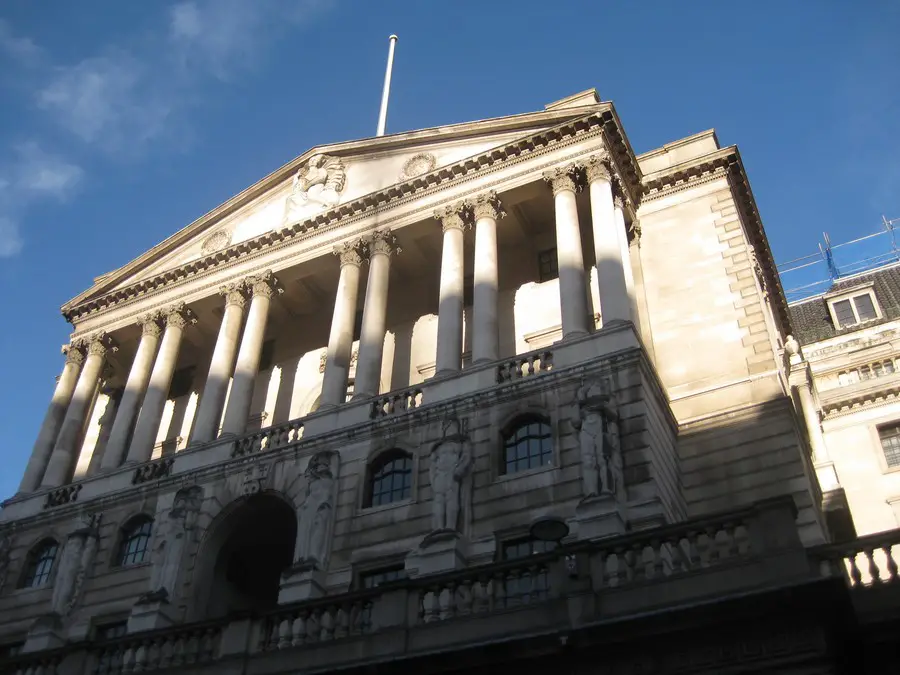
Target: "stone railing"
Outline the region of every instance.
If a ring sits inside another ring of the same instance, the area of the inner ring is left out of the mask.
[[[409,389],[390,393],[379,397],[373,402],[370,417],[372,419],[376,419],[387,416],[403,413],[421,406],[423,402],[423,390],[417,387]]]
[[[865,536],[846,543],[821,546],[810,550],[810,555],[818,565],[820,573],[824,576],[843,576],[850,587],[865,587],[898,582],[898,556],[900,556],[900,530],[892,530],[887,532]]]
[[[8,660],[4,663],[0,662],[0,674],[5,675],[57,675],[59,665],[65,655],[65,650],[56,650],[52,652],[28,654],[21,654]]]
[[[174,456],[170,456],[162,457],[137,467],[134,472],[131,484],[136,485],[151,481],[160,479],[169,476],[174,462]]]
[[[118,675],[122,673],[143,672],[208,663],[218,658],[223,626],[206,624],[188,626],[156,632],[127,636],[96,645],[93,650],[94,675]]]
[[[540,350],[526,354],[519,355],[512,359],[501,362],[497,367],[497,383],[504,383],[552,370],[553,364],[552,351]]]
[[[271,613],[262,622],[258,651],[268,651],[300,646],[306,644],[331,641],[350,636],[358,636],[372,631],[372,605],[379,594],[376,590],[333,599],[327,598]]]
[[[302,421],[297,419],[263,429],[257,432],[240,437],[235,442],[233,456],[238,457],[283,447],[296,442],[302,438],[304,425]]]

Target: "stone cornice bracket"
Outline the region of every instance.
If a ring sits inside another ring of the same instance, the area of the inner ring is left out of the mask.
[[[145,335],[155,337],[159,336],[162,330],[161,324],[160,322],[162,318],[160,311],[156,311],[142,315],[137,318],[137,322],[141,327],[143,337]]]
[[[608,153],[605,150],[597,154],[591,156],[582,164],[589,184],[595,181],[600,180],[611,182],[614,174]]]
[[[471,206],[474,219],[476,222],[482,218],[492,218],[495,220],[505,217],[507,214],[496,192],[490,191],[478,195],[471,200]]]
[[[441,223],[442,231],[446,231],[449,229],[459,229],[464,230],[470,228],[472,223],[471,208],[467,201],[462,200],[436,210],[433,215],[436,220]]]
[[[193,311],[187,307],[185,303],[181,302],[163,310],[164,316],[164,321],[167,326],[171,325],[178,328],[183,328],[189,325],[197,323],[197,318]]]
[[[70,344],[62,346],[61,351],[66,357],[66,362],[81,366],[85,359],[85,351],[82,341],[76,341]]]
[[[575,164],[564,166],[543,172],[543,179],[551,186],[554,197],[562,191],[570,191],[577,194],[582,188],[582,182],[579,167]]]
[[[756,250],[752,244],[748,246],[748,255],[752,268],[760,286],[761,291],[764,298],[768,298],[769,292],[766,276],[761,264],[757,256]]]
[[[402,250],[397,243],[397,238],[388,228],[374,230],[368,238],[368,247],[370,256],[377,254],[383,254],[389,257],[393,254],[399,254]]]
[[[348,265],[361,266],[367,257],[366,242],[360,238],[355,240],[349,241],[335,246],[332,253],[339,258],[341,267]]]
[[[239,281],[224,285],[218,289],[219,294],[225,298],[225,306],[235,305],[242,308],[246,305],[246,285],[244,281]]]
[[[630,244],[635,244],[639,247],[642,231],[640,221],[635,217],[627,229]]]
[[[246,280],[246,285],[250,290],[252,296],[262,296],[270,298],[275,295],[283,293],[284,289],[277,277],[273,274],[271,270],[266,271],[256,275],[249,276]]]

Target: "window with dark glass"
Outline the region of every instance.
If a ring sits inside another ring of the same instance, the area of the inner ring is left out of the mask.
[[[549,577],[545,567],[530,567],[524,566],[520,569],[505,573],[504,588],[507,605],[518,604],[535,600],[546,598],[549,590]],[[549,542],[528,538],[522,538],[501,543],[501,550],[503,561],[523,559],[530,556],[551,551],[557,547],[556,542]]]
[[[873,297],[870,293],[864,293],[844,300],[837,301],[832,304],[833,310],[839,327],[841,328],[876,319],[878,315],[874,302]]]
[[[97,625],[95,631],[96,639],[101,640],[112,639],[121,637],[127,634],[127,621],[118,621]]]
[[[857,323],[850,300],[843,300],[834,303],[833,307],[838,321],[839,327],[844,327]]]
[[[0,645],[0,658],[10,658],[19,655],[24,645],[24,642],[18,642],[14,643],[11,643]]]
[[[871,297],[868,293],[854,297],[854,302],[859,321],[867,321],[877,318],[877,314]]]
[[[878,429],[880,439],[884,455],[887,466],[891,468],[900,467],[900,423],[882,427]]]
[[[541,283],[558,278],[559,275],[557,253],[556,247],[539,252],[538,257],[539,279]]]
[[[398,450],[383,453],[370,467],[365,506],[378,506],[408,499],[411,495],[412,475],[412,458],[408,453]]]
[[[505,435],[503,447],[504,456],[501,468],[502,472],[508,474],[552,464],[553,448],[552,431],[549,423],[539,418],[529,417],[516,422]]]
[[[406,578],[405,567],[401,564],[392,566],[363,572],[359,574],[360,586],[363,588],[375,588],[381,584]]]
[[[36,588],[44,585],[49,582],[58,550],[58,544],[52,540],[46,540],[40,544],[29,554],[21,584],[21,588]]]
[[[117,558],[116,565],[122,567],[142,563],[147,557],[152,531],[152,520],[145,517],[132,519],[123,531]]]

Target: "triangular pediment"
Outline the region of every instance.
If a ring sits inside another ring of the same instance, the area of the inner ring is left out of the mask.
[[[348,203],[378,191],[459,162],[589,114],[602,105],[592,89],[546,106],[545,111],[416,131],[313,148],[121,268],[97,278],[93,287],[63,306],[63,311],[106,293],[129,286],[200,259],[225,248],[313,217],[335,206]]]

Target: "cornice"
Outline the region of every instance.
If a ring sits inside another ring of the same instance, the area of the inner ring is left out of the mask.
[[[877,408],[900,400],[900,382],[895,381],[882,387],[861,392],[856,395],[839,398],[822,405],[823,419],[831,419],[844,416],[858,412],[863,409]]]
[[[306,239],[318,233],[404,203],[413,197],[417,198],[465,181],[503,165],[546,152],[560,144],[593,132],[601,134],[618,172],[634,203],[639,204],[641,194],[640,169],[611,104],[605,104],[605,108],[553,128],[547,129],[414,178],[366,195],[318,214],[302,222],[247,240],[136,283],[78,303],[63,305],[63,315],[71,323],[109,310],[206,274],[235,262]]]

